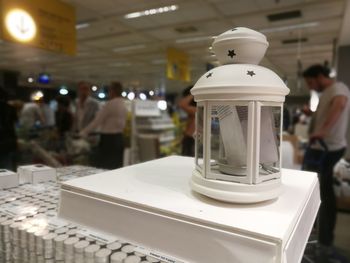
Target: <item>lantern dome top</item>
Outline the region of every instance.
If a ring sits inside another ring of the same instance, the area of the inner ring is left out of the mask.
[[[257,100],[283,102],[286,96],[289,92],[289,89],[278,75],[269,69],[258,65],[246,64],[233,64],[229,65],[224,65],[213,69],[204,74],[197,82],[191,90],[192,95],[193,94],[196,101],[207,100],[223,100],[227,99],[246,100]]]
[[[227,31],[217,37],[213,44],[213,49],[220,63],[225,65],[214,68],[203,75],[197,82],[191,90],[196,101],[209,100],[255,100],[281,102],[285,101],[285,96],[289,93],[289,89],[278,75],[269,69],[261,66],[257,65],[263,57],[269,44],[264,35],[256,31],[242,27],[238,27]]]
[[[213,49],[216,56],[221,64],[234,64],[239,63],[254,64],[258,64],[261,60],[265,54],[267,48],[269,44],[268,43],[265,36],[261,33],[248,28],[242,27],[239,27],[232,29],[225,32],[216,37],[215,41],[213,43]]]

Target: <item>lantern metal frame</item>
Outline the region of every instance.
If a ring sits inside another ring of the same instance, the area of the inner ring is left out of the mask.
[[[278,107],[280,110],[279,133],[282,134],[283,112],[283,102],[261,101],[244,101],[236,99],[232,100],[205,100],[197,102],[197,108],[203,108],[202,126],[196,125],[196,134],[197,134],[197,127],[202,127],[203,145],[203,159],[202,168],[199,164],[198,147],[198,139],[196,135],[195,151],[195,161],[196,165],[193,173],[192,188],[211,197],[224,201],[248,203],[263,201],[280,195],[280,187],[281,165],[282,161],[281,154],[281,135],[278,139],[278,152],[279,156],[278,165],[278,172],[267,175],[260,175],[259,162],[260,144],[256,142],[260,141],[261,108],[265,106],[270,107]],[[212,107],[219,105],[248,106],[247,147],[247,155],[246,159],[247,165],[247,172],[245,176],[237,176],[220,173],[213,173],[212,169],[211,148],[211,135]],[[206,181],[198,182],[198,176],[202,177]],[[197,110],[196,117],[196,124],[197,124],[199,120]],[[211,181],[211,186],[205,187],[208,181]],[[221,189],[225,185],[229,190]]]

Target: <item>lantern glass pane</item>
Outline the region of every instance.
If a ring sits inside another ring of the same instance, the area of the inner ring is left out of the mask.
[[[196,121],[196,131],[195,135],[196,143],[196,163],[197,169],[201,171],[203,167],[203,154],[204,150],[203,146],[204,146],[203,142],[204,138],[203,130],[204,120],[204,107],[200,106],[198,108],[197,106]]]
[[[217,179],[232,181],[239,181],[247,175],[247,137],[248,115],[248,106],[243,106],[232,104],[227,104],[225,105],[213,105],[211,108],[211,133],[210,142],[211,164],[210,162],[212,176]]]
[[[260,135],[259,171],[260,179],[264,182],[264,175],[267,181],[271,175],[280,172],[280,152],[281,112],[281,107],[277,106],[262,106],[261,109]]]

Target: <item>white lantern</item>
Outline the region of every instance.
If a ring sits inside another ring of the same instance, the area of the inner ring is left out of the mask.
[[[239,27],[228,31],[218,36],[213,43],[213,50],[222,65],[209,71],[199,79],[191,91],[197,104],[196,127],[196,153],[195,160],[196,166],[191,181],[191,186],[193,190],[209,197],[227,202],[250,203],[264,201],[278,197],[281,191],[281,140],[283,103],[289,90],[276,73],[264,67],[257,65],[263,57],[268,46],[268,42],[263,34],[247,28]]]

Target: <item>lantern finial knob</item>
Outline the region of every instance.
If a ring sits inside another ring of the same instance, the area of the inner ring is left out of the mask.
[[[268,46],[268,42],[263,34],[259,32],[243,27],[238,27],[229,30],[216,37],[215,41],[213,43],[213,49],[217,58],[221,64],[258,64],[264,56]]]

